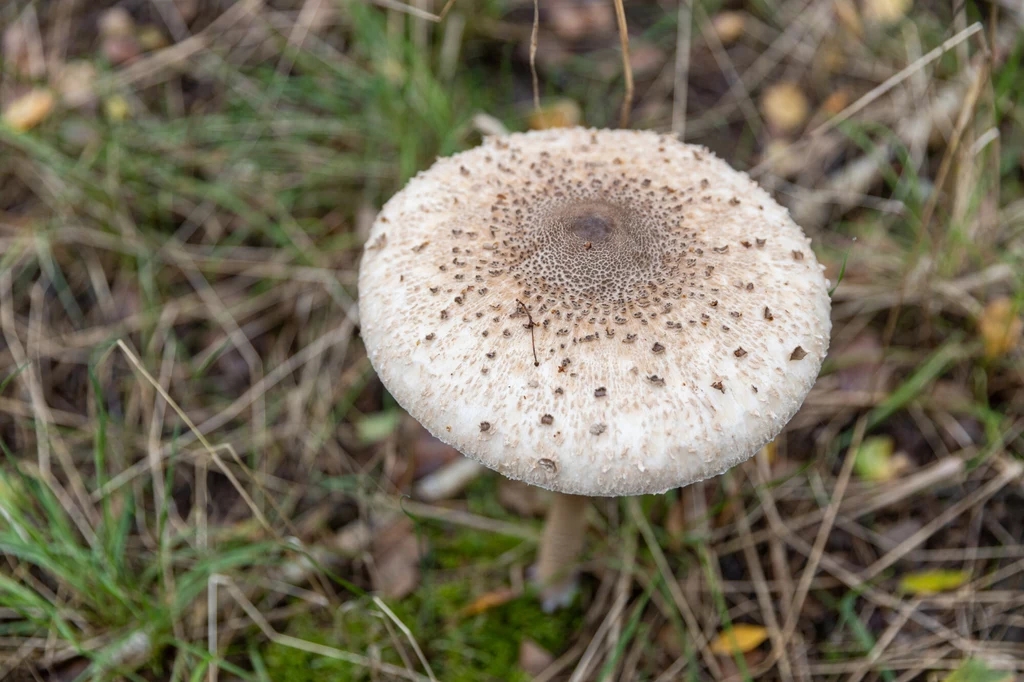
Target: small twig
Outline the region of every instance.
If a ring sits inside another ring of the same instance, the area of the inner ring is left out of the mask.
[[[691,34],[691,10],[689,0],[679,0],[677,19],[677,33],[673,91],[672,124],[672,132],[682,141],[685,136],[686,114]]]
[[[536,350],[534,328],[538,325],[532,320],[532,316],[524,303],[517,298],[516,300],[517,304],[521,307],[527,316],[529,321],[528,325],[523,326],[531,331],[531,343],[534,360],[534,367],[539,366],[539,361]]]
[[[634,92],[633,74],[630,62],[628,29],[622,0],[613,0],[615,8],[621,46],[625,83],[625,91],[620,118],[620,128],[628,128]]]

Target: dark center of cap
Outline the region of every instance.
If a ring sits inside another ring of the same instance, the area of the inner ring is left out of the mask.
[[[608,238],[614,229],[614,220],[609,216],[589,211],[573,218],[570,229],[579,239],[585,242],[601,242]]]

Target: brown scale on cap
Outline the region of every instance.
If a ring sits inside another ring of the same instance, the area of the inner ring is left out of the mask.
[[[487,139],[479,148],[437,162],[387,203],[371,231],[360,274],[361,330],[372,362],[394,397],[432,432],[501,473],[562,491],[592,495],[657,492],[714,474],[751,454],[736,443],[763,443],[793,413],[816,375],[829,341],[827,286],[808,240],[764,191],[709,152],[650,132],[563,129]],[[794,347],[807,353],[802,362],[791,362],[785,375],[767,371],[797,358]],[[490,423],[501,423],[500,435],[480,438]],[[726,385],[761,387],[759,393],[726,389]],[[634,477],[642,450],[644,476]],[[741,417],[752,425],[736,433]],[[682,446],[678,433],[690,434]]]

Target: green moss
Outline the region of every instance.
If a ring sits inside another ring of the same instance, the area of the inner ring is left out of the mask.
[[[441,569],[455,569],[462,568],[478,563],[486,564],[522,543],[522,539],[493,533],[463,532],[452,534],[447,532],[436,524],[429,524],[425,530],[430,540],[432,550],[429,557]]]
[[[523,541],[487,532],[423,524],[433,550],[425,560],[421,584],[412,596],[388,604],[398,618],[411,629],[438,679],[455,682],[526,682],[529,678],[517,665],[520,643],[526,636],[556,654],[563,651],[573,633],[579,628],[582,614],[576,607],[553,614],[545,614],[534,596],[526,595],[473,617],[460,616],[463,609],[479,596],[469,582],[455,575],[454,570],[478,563],[485,571],[490,561]],[[370,601],[361,601],[331,615],[308,615],[290,620],[287,634],[364,656],[376,650],[379,660],[401,666],[401,661],[378,610]],[[301,682],[327,679],[358,682],[371,679],[367,671],[354,665],[271,643],[263,649],[269,678]],[[504,573],[500,571],[489,588],[498,589],[503,585]]]

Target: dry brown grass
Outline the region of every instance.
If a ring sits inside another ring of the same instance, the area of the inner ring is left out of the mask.
[[[532,3],[510,2],[500,11],[469,2],[334,8],[328,1],[237,2],[221,12],[213,3],[136,2],[135,18],[160,25],[169,42],[119,67],[105,66],[89,30],[102,8],[66,0],[39,7],[17,2],[0,7],[0,25],[25,37],[24,60],[5,59],[0,102],[7,105],[34,83],[54,83],[69,58],[99,63],[94,106],[61,106],[24,135],[0,127],[0,440],[9,452],[0,482],[0,675],[101,676],[116,667],[148,679],[296,677],[326,659],[339,679],[502,679],[474,662],[508,635],[509,609],[528,609],[522,578],[537,539],[537,510],[487,475],[446,500],[416,501],[401,497],[452,455],[401,419],[374,376],[359,341],[355,283],[359,249],[375,207],[432,156],[476,143],[482,106],[515,128],[532,106]],[[1018,72],[1024,20],[1014,3],[920,4],[894,27],[857,26],[834,0],[784,0],[769,11],[752,2],[738,42],[715,34],[711,5],[626,4],[624,13],[588,16],[590,31],[574,38],[541,1],[535,50],[541,98],[555,90],[580,102],[588,123],[615,124],[629,84],[633,126],[675,130],[744,167],[791,208],[835,280],[833,351],[805,407],[774,446],[721,478],[663,496],[596,504],[582,592],[538,680],[644,679],[937,680],[970,657],[1024,676],[1024,365],[1020,349],[987,357],[976,325],[991,300],[1008,295],[1019,318],[1024,226],[1024,98]],[[809,120],[784,135],[759,105],[766,85],[796,82],[812,106]],[[872,483],[857,470],[855,453],[874,436],[889,436],[907,466],[888,480]],[[768,640],[747,655],[717,656],[708,644],[729,622],[764,625]],[[900,578],[938,568],[965,571],[961,586],[934,594],[907,593]],[[453,583],[477,596],[505,589],[512,602],[458,617],[470,596],[442,597]],[[508,550],[445,564],[451,547],[512,541]],[[399,550],[415,590],[404,599],[387,595]],[[628,18],[634,79],[624,77],[617,27]],[[694,24],[665,31],[665,16]],[[130,114],[120,122],[111,102],[123,102]]]

